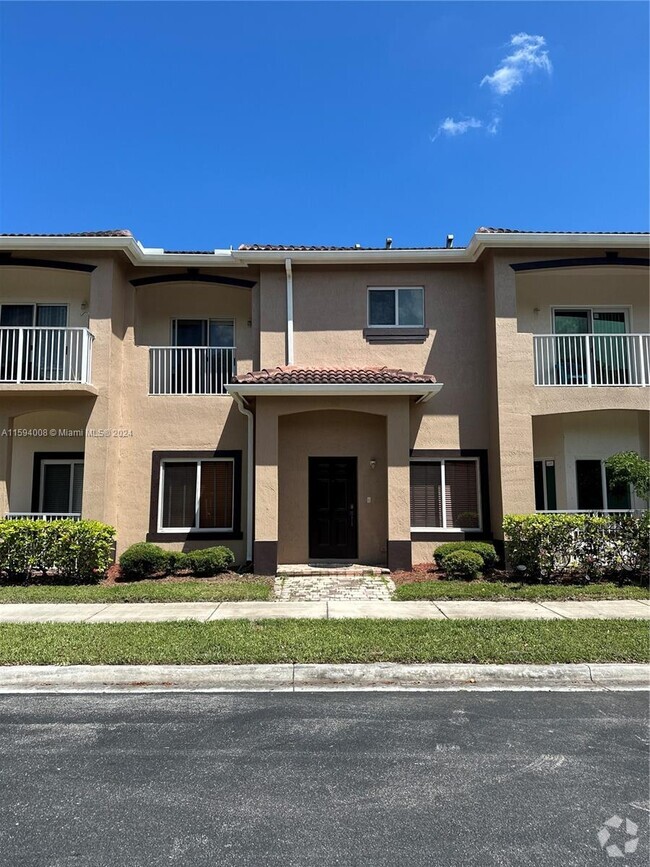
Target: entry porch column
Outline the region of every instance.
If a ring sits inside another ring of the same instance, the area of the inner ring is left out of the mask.
[[[410,406],[408,397],[393,399],[394,405],[387,414],[387,485],[388,519],[387,564],[391,571],[408,571],[412,568],[411,551],[410,508]]]
[[[278,420],[277,411],[263,399],[257,401],[255,431],[255,523],[253,556],[255,573],[262,575],[275,575],[277,570],[278,552]]]

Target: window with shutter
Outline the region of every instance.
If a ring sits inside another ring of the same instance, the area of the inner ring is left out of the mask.
[[[477,529],[479,525],[479,513],[476,465],[476,461],[445,461],[445,492],[446,526],[451,528],[464,529]]]
[[[440,463],[429,463],[420,462],[411,464],[410,471],[411,501],[411,527],[437,527],[442,526],[442,500],[441,467]]]
[[[82,506],[83,473],[84,461],[61,458],[54,458],[41,461],[40,468],[40,486],[39,509],[42,513],[68,515],[80,514]]]
[[[234,465],[231,459],[215,460],[165,461],[161,464],[162,484],[162,498],[160,528],[164,530],[229,530],[233,528],[234,494]]]
[[[229,461],[201,461],[200,519],[199,524],[200,528],[230,528],[232,524],[233,492],[233,464]]]
[[[410,468],[411,510],[411,528],[418,529],[481,530],[481,515],[479,498],[478,463],[477,459],[442,459],[437,461],[412,461]]]

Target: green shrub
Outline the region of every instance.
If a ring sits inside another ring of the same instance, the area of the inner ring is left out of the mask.
[[[438,546],[434,552],[434,560],[439,567],[443,567],[445,558],[452,552],[461,551],[470,551],[480,556],[483,564],[483,568],[489,570],[494,568],[498,562],[498,557],[494,545],[488,542],[472,541],[457,541],[444,543]]]
[[[234,562],[234,554],[229,548],[221,546],[207,548],[194,550],[185,554],[183,560],[183,568],[187,568],[194,575],[198,577],[209,577],[228,570]]]
[[[574,573],[590,580],[608,578],[648,577],[650,539],[650,512],[641,513],[592,515],[586,514],[553,514],[509,515],[504,517],[503,526],[506,538],[506,557],[509,569],[522,576],[544,581],[569,573]]]
[[[142,542],[131,546],[123,552],[119,559],[122,577],[128,580],[137,580],[165,575],[169,572],[170,558],[170,552],[166,552],[159,546],[152,543]]]
[[[111,562],[115,537],[114,528],[94,521],[64,519],[49,521],[23,519],[0,521],[0,572],[7,581],[28,581],[55,572],[60,580],[82,583],[101,580]]]
[[[459,549],[448,553],[443,561],[443,566],[447,578],[451,580],[471,580],[480,577],[484,564],[483,560],[479,554],[472,551]]]
[[[166,556],[167,560],[166,569],[169,574],[175,574],[187,568],[186,559],[187,555],[180,551],[166,551]]]

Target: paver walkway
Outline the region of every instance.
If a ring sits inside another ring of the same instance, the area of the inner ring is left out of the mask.
[[[511,601],[481,601],[393,602],[331,599],[317,602],[288,602],[276,601],[254,602],[228,602],[71,604],[67,603],[41,604],[0,604],[0,623],[17,622],[146,622],[192,620],[203,622],[230,619],[267,619],[304,618],[331,619],[355,618],[416,619],[542,619],[546,620],[579,619],[650,619],[650,606],[644,601],[630,600],[608,601],[565,601],[540,603]]]
[[[396,586],[387,574],[325,574],[316,572],[310,574],[296,576],[288,575],[281,575],[275,578],[274,587],[274,596],[276,600],[289,602],[296,601],[347,600],[389,602]]]

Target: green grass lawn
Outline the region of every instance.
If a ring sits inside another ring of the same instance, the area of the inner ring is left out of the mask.
[[[527,601],[564,600],[650,599],[650,591],[638,586],[621,586],[611,583],[601,583],[590,585],[563,585],[523,584],[519,582],[434,580],[403,584],[397,587],[392,599],[399,601],[434,600],[523,600]]]
[[[201,601],[214,602],[251,600],[258,601],[270,598],[271,583],[263,581],[194,581],[162,582],[153,580],[111,585],[56,585],[0,586],[0,603],[121,602],[188,602]]]
[[[648,622],[636,620],[516,621],[409,621],[359,620],[269,620],[255,621],[77,624],[0,624],[0,664],[152,664],[372,662],[564,663],[573,662],[646,662],[649,657]]]

